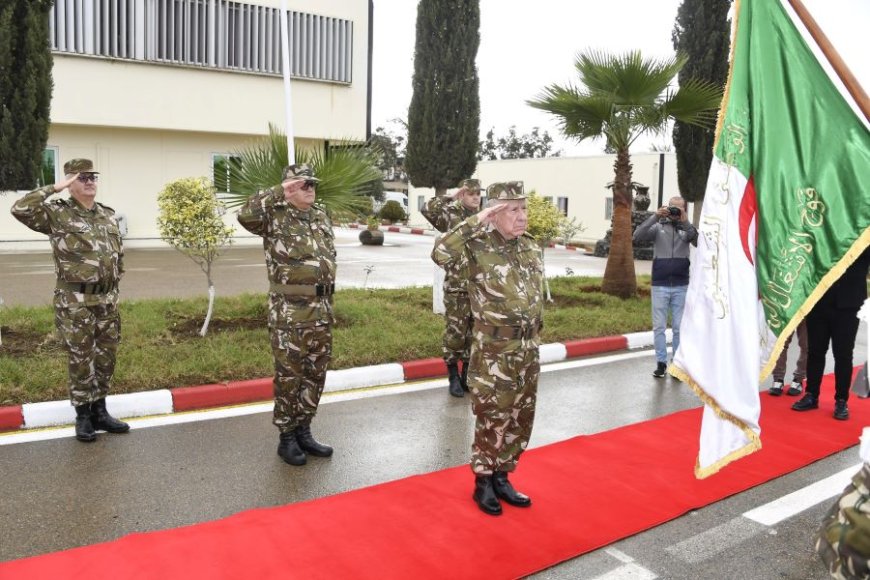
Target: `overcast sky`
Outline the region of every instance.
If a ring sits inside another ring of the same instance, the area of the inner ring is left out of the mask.
[[[544,86],[553,83],[564,84],[575,79],[573,65],[576,54],[587,47],[616,52],[640,49],[645,56],[664,57],[672,55],[671,34],[680,0],[481,0],[481,42],[477,58],[480,81],[481,134],[494,126],[497,134],[504,134],[512,124],[523,134],[536,125],[548,131],[564,154],[601,153],[601,144],[579,144],[564,139],[550,116],[527,106],[525,101],[536,96]],[[374,0],[373,129],[396,117],[405,118],[410,101],[417,1],[412,0]],[[865,88],[870,91],[870,61],[867,57],[870,16],[870,0],[803,0]],[[652,142],[671,144],[668,136],[637,144],[636,149],[646,150]]]

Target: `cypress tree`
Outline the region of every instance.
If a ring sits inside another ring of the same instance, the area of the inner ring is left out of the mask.
[[[728,70],[728,56],[730,45],[730,21],[727,16],[732,0],[684,0],[679,8],[672,36],[673,47],[679,52],[688,56],[688,61],[678,75],[679,82],[690,79],[704,80],[724,87]],[[681,196],[688,201],[699,201],[703,199],[713,154],[714,130],[676,122],[674,127],[673,138],[677,162],[678,184]]]
[[[50,107],[53,83],[51,75],[52,63],[48,16],[54,0],[4,0],[0,5],[0,190],[28,190],[34,187],[38,179],[48,136]]]
[[[412,98],[408,113],[408,140],[406,152],[405,167],[412,183],[419,187],[433,187],[439,195],[472,175],[476,167],[480,120],[479,83],[475,61],[480,39],[479,31],[480,15],[479,0],[420,0],[418,5]]]

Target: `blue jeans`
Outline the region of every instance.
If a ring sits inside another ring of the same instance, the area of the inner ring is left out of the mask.
[[[680,336],[680,326],[683,313],[688,286],[652,286],[652,316],[654,340],[654,344],[657,362],[668,363],[666,332],[668,312],[671,316],[671,325],[673,333],[672,350],[674,354],[678,351]]]

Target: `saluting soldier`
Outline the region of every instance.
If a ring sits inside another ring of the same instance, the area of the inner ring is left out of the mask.
[[[469,375],[468,379],[476,422],[470,467],[476,476],[473,498],[481,510],[490,515],[502,514],[501,500],[518,507],[531,506],[530,497],[515,490],[507,476],[514,471],[519,457],[528,445],[533,426],[539,370],[539,333],[542,326],[543,302],[543,266],[542,251],[534,239],[525,233],[528,219],[522,182],[515,182],[495,183],[487,187],[488,207],[463,221],[443,237],[433,250],[433,260],[443,266],[463,265],[467,273],[469,298],[474,321]]]
[[[318,179],[307,164],[286,166],[281,186],[252,196],[239,211],[238,220],[245,229],[262,237],[268,276],[270,284],[268,322],[275,368],[274,388],[275,402],[273,422],[280,430],[278,456],[291,465],[305,465],[307,454],[322,457],[332,456],[333,448],[316,441],[311,432],[311,423],[317,411],[332,353],[333,294],[336,269],[336,254],[331,220],[324,210],[314,204]]]
[[[14,204],[11,211],[12,215],[32,230],[48,235],[52,248],[57,280],[54,295],[55,324],[68,355],[68,383],[71,402],[76,411],[76,439],[89,443],[96,439],[96,429],[118,434],[129,431],[129,425],[112,417],[106,409],[106,399],[115,368],[117,348],[120,340],[119,283],[124,271],[122,242],[119,226],[113,209],[96,201],[98,174],[91,160],[78,158],[64,163],[64,181],[29,192]],[[48,197],[69,188],[70,198],[49,201]]]
[[[445,267],[445,276],[443,287],[445,314],[445,327],[442,343],[443,358],[447,367],[449,379],[449,393],[456,397],[463,397],[468,388],[467,380],[472,332],[472,319],[466,284],[466,277],[459,265],[451,264]],[[455,227],[464,220],[478,212],[480,205],[480,182],[475,179],[466,179],[455,193],[432,197],[422,211],[423,216],[439,231],[443,233]],[[463,361],[461,375],[458,367],[459,361]]]

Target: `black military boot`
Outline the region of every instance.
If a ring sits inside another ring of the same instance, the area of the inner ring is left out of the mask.
[[[305,465],[307,461],[306,454],[301,450],[297,440],[296,433],[291,431],[286,433],[281,433],[279,437],[279,444],[277,452],[280,457],[287,463],[296,466]]]
[[[513,506],[520,507],[529,507],[531,504],[531,499],[526,495],[516,491],[508,480],[508,472],[497,471],[493,473],[493,488],[497,497],[502,500]]]
[[[105,398],[94,401],[91,405],[91,415],[90,419],[94,429],[106,431],[110,433],[127,433],[130,429],[129,424],[118,420],[110,415],[107,410]]]
[[[462,386],[457,364],[447,364],[449,379],[449,394],[455,397],[464,397],[464,391]]]
[[[469,361],[463,360],[462,363],[462,370],[461,374],[460,381],[462,388],[465,392],[469,392],[469,388],[468,385],[467,380],[469,365]]]
[[[91,442],[96,440],[96,435],[91,417],[91,404],[82,404],[75,407],[76,414],[75,435],[77,440],[85,442]]]
[[[491,475],[477,475],[475,481],[475,489],[473,495],[474,500],[482,511],[489,515],[501,515],[502,508],[493,488],[493,480]]]
[[[322,444],[315,440],[311,432],[310,425],[300,425],[296,428],[295,433],[298,444],[302,451],[318,457],[330,457],[333,453],[333,448],[327,445]]]

